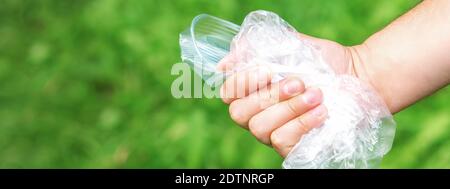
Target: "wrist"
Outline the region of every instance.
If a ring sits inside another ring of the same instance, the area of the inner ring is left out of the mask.
[[[368,66],[370,66],[370,58],[367,45],[364,43],[359,45],[351,46],[346,47],[348,56],[349,56],[349,61],[348,66],[349,64],[349,70],[350,74],[358,78],[363,81],[372,85],[372,86],[376,86],[374,82],[371,78],[371,74],[369,73],[370,69],[368,69]]]
[[[392,104],[388,94],[388,90],[385,90],[383,79],[386,78],[383,74],[387,72],[377,67],[376,62],[381,60],[375,60],[376,56],[371,53],[370,46],[367,42],[361,43],[363,44],[352,46],[346,47],[348,52],[350,56],[349,64],[350,70],[352,75],[356,77],[362,81],[367,83],[373,87],[373,88],[384,101],[392,113],[396,112],[395,108],[391,107]]]

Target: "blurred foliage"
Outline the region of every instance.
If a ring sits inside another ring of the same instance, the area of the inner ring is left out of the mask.
[[[0,0],[0,167],[7,168],[39,167],[50,168],[56,167],[169,168],[279,168],[282,160],[272,149],[258,143],[250,134],[236,126],[227,115],[227,107],[218,99],[174,99],[170,92],[171,82],[177,77],[170,74],[171,65],[180,61],[178,34],[189,25],[192,18],[199,13],[208,13],[238,23],[252,10],[263,9],[278,13],[300,31],[312,35],[337,41],[346,45],[357,44],[418,3],[418,0],[382,0],[370,2],[365,0],[334,0],[246,1],[172,0],[163,1],[149,0]],[[386,157],[383,163],[384,168],[450,168],[450,127],[449,86],[397,115],[398,129],[393,149]]]

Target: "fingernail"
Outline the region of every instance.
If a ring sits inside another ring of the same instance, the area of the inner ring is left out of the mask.
[[[324,105],[320,105],[318,106],[311,111],[311,114],[316,117],[320,117],[319,118],[323,117],[327,114],[327,110],[325,106]]]
[[[292,79],[288,81],[283,87],[284,92],[289,95],[290,95],[300,92],[301,88],[301,85],[300,81],[299,81],[295,79]]]
[[[314,105],[320,103],[322,100],[322,95],[320,90],[316,88],[309,88],[311,89],[307,89],[305,93],[303,95],[303,99],[306,104]]]

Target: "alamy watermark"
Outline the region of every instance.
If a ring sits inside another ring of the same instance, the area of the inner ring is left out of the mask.
[[[279,85],[270,85],[271,81],[267,74],[269,74],[268,68],[264,68],[256,66],[252,68],[241,70],[239,73],[232,69],[223,72],[217,71],[212,72],[203,67],[199,68],[192,68],[188,63],[177,63],[172,66],[171,75],[177,76],[171,86],[171,93],[174,98],[228,98],[232,99],[247,98],[257,98],[261,106],[267,106],[279,100],[281,90]],[[193,77],[195,74],[200,75],[200,77]],[[201,81],[203,77],[206,81]]]

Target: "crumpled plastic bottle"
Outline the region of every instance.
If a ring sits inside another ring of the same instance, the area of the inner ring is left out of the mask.
[[[295,74],[303,80],[306,86],[318,87],[323,91],[324,103],[328,110],[328,117],[322,126],[312,130],[301,138],[284,160],[282,168],[377,168],[383,157],[391,148],[394,137],[396,125],[386,105],[369,84],[363,82],[352,75],[337,73],[322,59],[320,49],[313,48],[311,44],[298,38],[295,29],[273,12],[258,10],[247,15],[241,27],[230,22],[211,16],[203,14],[195,17],[190,28],[180,34],[180,41],[182,60],[190,65],[209,85],[213,86],[229,74],[216,70],[217,63],[229,53],[238,50],[252,55],[250,56],[238,56],[238,64],[249,65],[255,62],[267,64],[281,79],[285,74]],[[246,47],[239,47],[245,39]],[[245,65],[240,68],[245,69]]]

